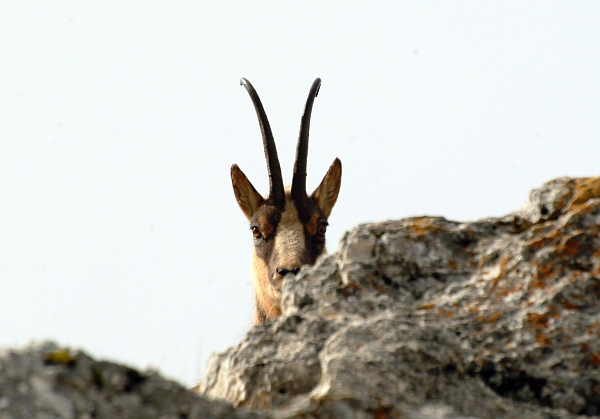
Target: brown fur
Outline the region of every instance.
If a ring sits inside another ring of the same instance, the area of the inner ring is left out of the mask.
[[[242,210],[247,216],[252,224],[259,228],[263,238],[255,240],[255,248],[252,255],[252,264],[253,284],[255,293],[254,324],[261,324],[281,315],[281,286],[284,276],[277,271],[282,268],[292,272],[305,264],[314,264],[320,255],[327,254],[323,236],[321,247],[318,235],[319,226],[326,221],[326,213],[330,214],[338,195],[341,179],[341,163],[336,159],[321,183],[309,199],[312,206],[305,207],[298,211],[287,187],[285,209],[281,211],[267,205],[267,200],[259,196],[252,196],[255,191],[249,182],[233,183],[236,196],[244,197],[237,200]],[[255,208],[253,203],[261,202],[261,205]],[[236,189],[239,185],[243,185],[243,190]],[[302,223],[301,219],[307,219],[307,223]],[[320,248],[313,249],[315,245]]]
[[[270,319],[277,317],[281,314],[280,305],[281,293],[273,288],[269,282],[268,268],[263,260],[257,256],[254,250],[252,257],[252,262],[253,284],[255,292],[255,303],[253,324],[260,324]]]
[[[317,205],[323,212],[327,218],[328,218],[338,197],[341,183],[341,162],[337,157],[328,170],[320,184],[311,196],[315,201]]]
[[[308,222],[306,223],[306,227],[310,235],[313,236],[317,233],[318,226],[319,214],[315,212]]]
[[[256,190],[238,166],[235,163],[231,168],[231,175],[233,187],[238,204],[248,219],[251,220],[252,216],[263,203],[263,198]]]
[[[231,178],[236,199],[242,211],[250,223],[254,244],[252,259],[253,282],[255,295],[254,324],[260,324],[277,317],[281,314],[281,288],[284,277],[290,273],[296,273],[302,265],[313,265],[321,255],[326,254],[325,235],[328,218],[337,199],[341,183],[341,161],[336,158],[319,185],[311,195],[307,197],[305,183],[308,142],[308,131],[312,102],[317,94],[321,79],[316,79],[311,89],[302,121],[294,169],[293,194],[289,188],[283,188],[283,182],[273,138],[264,110],[253,87],[245,78],[240,81],[246,87],[253,101],[260,123],[270,179],[270,189],[273,196],[265,198],[261,196],[238,166],[234,164],[231,168]]]

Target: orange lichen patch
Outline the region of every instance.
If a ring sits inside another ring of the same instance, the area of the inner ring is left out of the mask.
[[[418,306],[419,309],[430,309],[435,307],[435,304],[433,303],[423,303]]]
[[[580,348],[581,352],[587,352],[589,348],[589,343],[585,342],[587,343],[582,343]]]
[[[536,272],[538,275],[544,275],[544,276],[552,274],[554,270],[554,266],[552,262],[547,262],[549,263],[540,264],[536,264]]]
[[[479,367],[480,368],[484,366],[488,361],[485,360],[480,358],[475,358],[474,360],[473,358],[473,363]]]
[[[372,411],[373,417],[375,419],[398,419],[402,418],[403,415],[401,411],[397,410],[392,407],[379,407]]]
[[[551,318],[556,319],[560,317],[560,313],[557,310],[555,305],[549,305],[547,308],[548,314]]]
[[[569,209],[570,210],[569,212],[575,216],[582,216],[587,214],[597,209],[598,205],[596,202],[584,202],[584,203],[572,205]]]
[[[549,232],[547,232],[548,227],[544,226],[538,226],[534,228],[536,230],[533,239],[525,244],[526,247],[533,250],[538,250],[544,247],[550,246],[555,243],[562,237],[562,233],[559,230],[555,229]]]
[[[588,329],[587,334],[594,334],[595,330],[596,329],[600,328],[600,322],[595,322],[590,325],[589,325]]]
[[[371,286],[378,292],[382,294],[388,293],[387,292],[387,290],[383,287],[379,285],[378,281],[373,280],[376,278],[369,278],[371,282]]]
[[[547,313],[542,314],[540,313],[535,313],[529,312],[531,313],[527,313],[527,316],[526,321],[529,326],[539,329],[540,328],[546,328],[548,325],[548,317],[549,317]]]
[[[575,310],[579,309],[579,307],[571,302],[567,300],[561,302],[561,305],[565,308],[569,310]]]
[[[600,366],[600,352],[596,352],[590,356],[592,364],[595,366]]]
[[[583,236],[579,233],[574,236],[564,237],[561,244],[557,249],[559,254],[565,254],[570,257],[577,256],[580,252],[580,247],[581,243],[579,239]]]
[[[550,339],[544,334],[542,333],[538,333],[540,334],[537,334],[535,339],[536,343],[546,346],[550,345],[552,343]]]
[[[499,281],[505,277],[505,273],[508,260],[508,257],[505,255],[503,255],[500,260],[499,263],[499,271],[497,275],[490,279],[490,283],[488,287],[487,296],[491,295],[495,290],[498,285]]]
[[[457,266],[456,262],[451,260],[448,264],[451,269],[456,269],[457,267]]]
[[[447,231],[447,230],[439,226],[433,224],[440,219],[433,217],[415,217],[407,220],[407,226],[412,233],[422,236],[429,232],[434,231]]]
[[[467,310],[469,313],[473,313],[474,314],[479,312],[479,307],[473,306],[469,307],[468,306]]]
[[[600,262],[599,264],[596,260],[595,263],[593,263],[594,267],[590,270],[590,274],[595,276],[599,276],[600,274]],[[592,259],[596,259],[597,260],[600,259],[600,251],[596,251],[592,256]],[[596,279],[600,284],[600,279],[599,281],[596,277]]]
[[[520,282],[518,282],[514,287],[510,289],[511,294],[512,293],[517,292],[523,289],[523,284]]]
[[[483,314],[479,314],[476,318],[478,322],[494,323],[502,316],[502,312],[496,311],[487,315]]]
[[[346,296],[355,294],[357,290],[361,287],[357,284],[352,282],[348,282],[340,290]]]
[[[518,306],[519,309],[522,309],[529,306],[533,305],[533,302],[529,300],[521,302]]]
[[[551,277],[554,272],[554,266],[552,262],[548,262],[543,264],[538,264],[534,263],[535,270],[534,275],[529,285],[532,288],[542,289],[546,288],[547,284],[547,280]]]
[[[502,313],[498,311],[495,311],[488,315],[486,319],[486,322],[491,323],[495,323],[502,315]]]
[[[585,178],[577,179],[574,188],[574,193],[570,203],[569,204],[570,206],[583,203],[592,198],[600,197],[600,177],[593,178]]]
[[[545,288],[547,284],[546,283],[544,280],[536,279],[534,280],[532,280],[530,284],[531,288],[545,289],[543,288]]]
[[[544,237],[538,238],[537,238],[526,243],[525,245],[527,248],[536,250],[545,247],[552,240],[545,236]]]
[[[470,239],[474,239],[477,235],[472,231],[464,231],[464,234]]]
[[[453,317],[454,313],[450,311],[439,308],[437,311],[437,314],[441,316],[449,318]]]

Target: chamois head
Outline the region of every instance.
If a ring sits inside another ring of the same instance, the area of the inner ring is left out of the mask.
[[[297,273],[302,265],[315,263],[318,257],[326,253],[325,242],[325,235],[328,224],[327,220],[337,199],[341,182],[341,162],[336,157],[320,184],[310,196],[306,194],[306,172],[310,121],[313,102],[319,91],[321,80],[317,78],[313,83],[309,93],[301,123],[291,187],[284,187],[281,171],[273,135],[264,109],[257,93],[249,81],[242,77],[241,83],[249,93],[255,108],[261,129],[269,179],[269,194],[266,199],[261,196],[236,164],[231,167],[232,183],[236,199],[242,211],[249,221],[254,243],[252,259],[253,282],[255,294],[254,324],[261,324],[280,315],[281,285],[284,276],[289,273]]]

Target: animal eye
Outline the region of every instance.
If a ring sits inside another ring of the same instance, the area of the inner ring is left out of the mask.
[[[263,237],[261,232],[259,228],[256,226],[255,226],[251,227],[251,228],[253,236],[255,239],[259,239]]]
[[[317,234],[324,236],[326,232],[327,228],[327,224],[320,224],[317,230]]]

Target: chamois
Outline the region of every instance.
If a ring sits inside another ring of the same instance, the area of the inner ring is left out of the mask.
[[[242,77],[240,83],[248,91],[257,114],[262,135],[269,179],[269,194],[267,198],[263,198],[236,164],[231,166],[231,175],[233,188],[236,199],[242,211],[249,221],[254,243],[252,258],[252,269],[255,300],[253,324],[261,324],[280,315],[281,287],[284,276],[289,273],[296,274],[302,265],[313,265],[321,255],[326,254],[325,235],[328,224],[327,220],[337,199],[341,183],[341,161],[336,157],[316,190],[309,197],[306,192],[306,173],[310,120],[314,100],[320,88],[321,81],[318,77],[312,84],[302,117],[294,167],[292,185],[284,187],[280,165],[272,132],[264,108],[256,91],[249,81]]]

